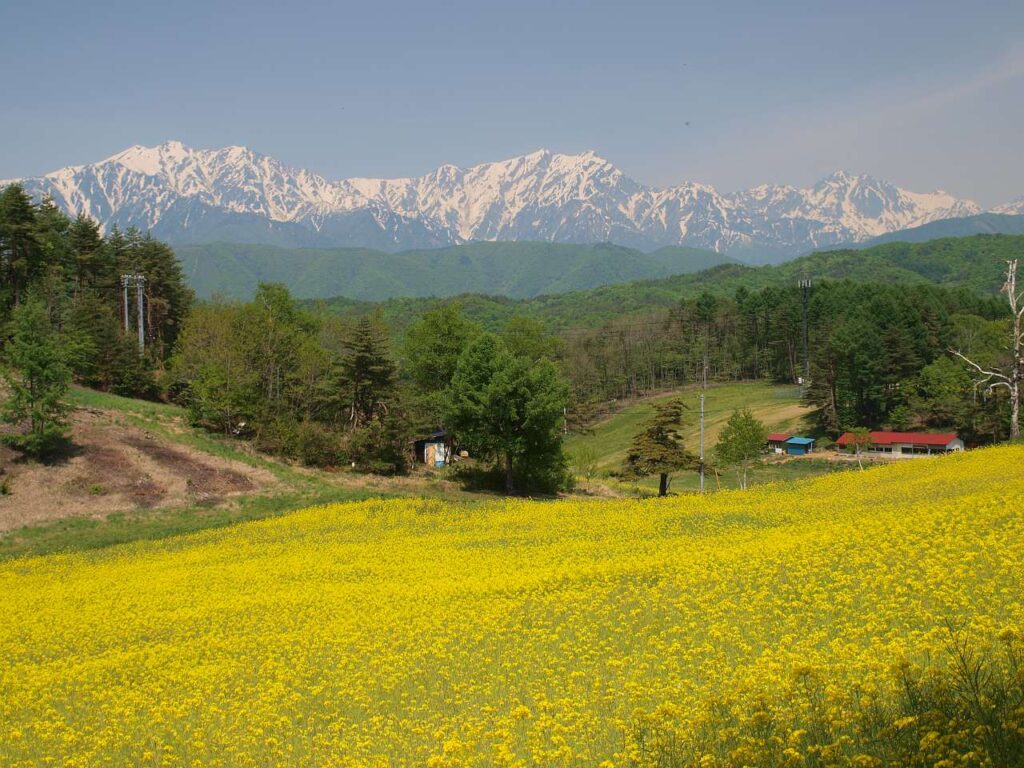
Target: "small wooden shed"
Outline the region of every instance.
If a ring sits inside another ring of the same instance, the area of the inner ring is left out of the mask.
[[[787,455],[803,455],[812,453],[814,449],[815,439],[813,438],[797,436],[791,436],[785,443]]]
[[[414,452],[416,461],[434,467],[445,467],[451,460],[451,448],[446,431],[441,430],[414,440]]]

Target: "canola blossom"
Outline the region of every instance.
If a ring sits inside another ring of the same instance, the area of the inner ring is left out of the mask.
[[[370,501],[307,509],[286,516],[204,533],[89,552],[24,559],[0,565],[0,764],[7,766],[599,766],[654,765],[643,724],[656,723],[703,766],[756,765],[758,744],[719,754],[706,731],[715,718],[781,717],[806,703],[794,694],[811,679],[821,681],[822,710],[837,727],[857,707],[890,694],[894,667],[939,665],[950,624],[986,643],[1018,635],[1024,623],[1024,447],[1004,447],[745,491],[649,500],[501,500],[466,506],[431,500]],[[813,752],[803,731],[793,728],[773,748],[792,765],[840,764],[841,742]]]

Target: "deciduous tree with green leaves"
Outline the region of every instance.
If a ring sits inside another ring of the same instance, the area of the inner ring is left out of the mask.
[[[863,470],[862,455],[863,451],[872,446],[872,438],[869,430],[864,427],[855,427],[849,431],[850,438],[849,443],[853,448],[860,469]]]
[[[747,489],[747,475],[750,465],[759,459],[764,450],[768,432],[764,424],[753,416],[749,408],[733,412],[722,431],[714,450],[715,459],[722,465],[736,467],[739,475],[741,489]]]
[[[446,389],[452,380],[461,355],[471,341],[481,334],[479,326],[464,317],[458,303],[441,305],[426,312],[410,326],[406,334],[404,349],[407,373],[413,384],[422,390],[437,391]]]
[[[461,356],[454,375],[446,411],[446,420],[458,439],[477,455],[497,460],[504,470],[506,492],[533,490],[552,491],[567,484],[567,470],[561,442],[561,429],[568,398],[568,387],[550,361],[535,362],[510,352],[499,338],[492,334],[483,334],[472,343]]]
[[[415,424],[422,432],[443,427],[445,400],[461,355],[467,346],[482,333],[479,326],[465,318],[458,303],[441,305],[424,313],[407,331],[403,350],[405,359],[405,373],[412,386],[409,399],[414,406]]]
[[[630,477],[644,477],[656,474],[660,475],[659,486],[659,496],[667,495],[671,474],[696,465],[696,458],[686,450],[680,431],[686,407],[680,400],[675,399],[656,404],[654,415],[634,438],[625,460],[625,474]]]

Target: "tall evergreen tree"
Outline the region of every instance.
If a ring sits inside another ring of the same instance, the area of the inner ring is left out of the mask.
[[[387,412],[388,402],[394,392],[396,368],[389,355],[387,333],[381,322],[374,318],[362,318],[355,327],[348,350],[339,363],[339,377],[346,404],[348,423],[352,429],[357,429],[382,416]]]
[[[680,431],[686,407],[680,400],[674,399],[666,402],[656,403],[654,415],[634,438],[625,460],[625,474],[632,477],[644,477],[655,474],[659,475],[659,496],[664,496],[668,493],[670,474],[694,466],[696,458],[686,450]]]
[[[64,400],[70,383],[70,372],[65,363],[62,349],[48,316],[45,304],[39,298],[29,298],[21,303],[13,312],[10,329],[11,337],[6,349],[7,364],[11,367],[3,373],[9,395],[0,408],[0,417],[5,423],[14,425],[23,431],[5,437],[8,442],[27,453],[38,456],[46,454],[66,436],[66,414],[70,408]]]
[[[68,239],[70,266],[75,295],[87,288],[95,289],[100,286],[104,288],[113,288],[113,271],[107,268],[107,261],[104,242],[96,222],[83,214],[79,214],[68,229]]]
[[[41,273],[43,264],[43,252],[38,234],[35,208],[31,199],[20,184],[12,184],[0,191],[0,312],[5,307],[17,306],[22,301],[31,282]]]
[[[144,322],[147,333],[147,343],[160,358],[166,357],[172,349],[193,299],[193,294],[187,283],[179,261],[172,249],[165,244],[135,230],[122,234],[115,229],[107,239],[104,262],[110,271],[105,278],[106,284],[115,285],[117,275],[123,273],[139,274],[145,276],[144,301]]]

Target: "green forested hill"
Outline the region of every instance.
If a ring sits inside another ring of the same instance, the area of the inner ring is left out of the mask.
[[[588,289],[603,285],[693,272],[734,260],[724,255],[702,249],[671,247],[648,253],[610,244],[577,245],[540,242],[481,242],[434,250],[409,251],[395,254],[367,249],[291,249],[274,246],[223,243],[183,246],[176,248],[192,287],[201,298],[218,294],[236,298],[251,298],[259,282],[283,282],[298,298],[338,297],[374,301],[397,297],[446,297],[464,293],[481,293],[519,298]]]
[[[1024,255],[1024,236],[996,235],[976,235],[971,237],[938,239],[923,243],[889,243],[861,250],[850,249],[815,253],[778,266],[753,267],[737,264],[722,264],[699,272],[652,280],[601,286],[593,289],[519,300],[475,294],[456,297],[466,314],[487,327],[498,328],[516,314],[542,319],[552,330],[599,325],[615,317],[645,315],[708,291],[720,295],[731,295],[741,286],[751,290],[791,284],[800,279],[848,279],[860,282],[937,284],[963,288],[982,294],[996,294],[1002,284],[1007,259]],[[389,300],[380,305],[386,318],[398,329],[438,300],[401,298]],[[372,305],[346,299],[331,299],[319,303],[325,310],[343,314],[362,314]]]

